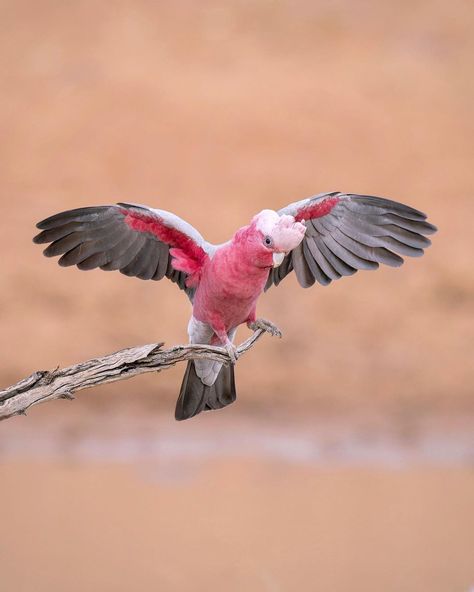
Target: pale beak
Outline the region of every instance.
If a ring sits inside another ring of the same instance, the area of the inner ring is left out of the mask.
[[[274,252],[273,255],[273,267],[278,267],[283,262],[285,255],[285,253],[280,253]]]

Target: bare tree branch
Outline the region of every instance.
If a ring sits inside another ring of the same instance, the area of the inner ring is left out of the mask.
[[[194,344],[175,346],[169,349],[161,349],[164,343],[157,343],[124,349],[106,356],[89,360],[66,368],[49,371],[38,371],[26,378],[0,392],[0,421],[16,415],[25,414],[28,408],[39,403],[56,399],[74,399],[74,392],[102,384],[126,379],[148,372],[157,372],[168,369],[177,363],[191,359],[206,358],[229,364],[230,359],[225,349],[217,346]],[[239,355],[249,350],[265,331],[258,329],[236,349]]]

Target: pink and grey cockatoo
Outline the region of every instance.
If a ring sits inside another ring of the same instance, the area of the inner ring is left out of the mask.
[[[161,280],[165,276],[186,292],[193,306],[188,328],[190,343],[223,344],[233,362],[227,366],[214,361],[201,359],[188,362],[176,407],[175,418],[180,420],[192,417],[204,410],[221,408],[236,400],[233,364],[237,357],[233,340],[238,326],[245,323],[252,330],[260,328],[274,335],[281,335],[276,326],[256,316],[256,305],[261,294],[273,285],[277,286],[293,269],[300,285],[306,289],[317,282],[323,286],[359,270],[374,270],[382,263],[396,267],[404,263],[400,255],[419,257],[430,243],[426,236],[436,231],[422,212],[397,202],[377,197],[331,192],[297,201],[278,211],[265,210],[254,216],[249,225],[240,228],[228,242],[217,246],[207,242],[195,228],[174,214],[161,210],[127,203],[75,209],[54,215],[37,224],[42,231],[33,240],[37,243],[51,243],[43,252],[48,257],[61,255],[60,266],[76,265],[81,271],[97,268],[108,271],[114,270],[143,279]]]

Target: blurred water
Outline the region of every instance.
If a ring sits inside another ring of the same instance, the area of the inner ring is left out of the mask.
[[[173,461],[197,460],[202,461],[231,458],[254,459],[312,466],[367,466],[397,469],[421,466],[474,466],[474,422],[470,417],[401,419],[374,417],[329,417],[311,420],[279,417],[267,418],[245,417],[233,414],[219,413],[208,414],[184,423],[177,423],[169,415],[117,414],[112,416],[96,415],[74,417],[67,414],[48,415],[37,421],[33,418],[16,418],[0,425],[0,459],[7,460],[17,459],[95,461],[128,463],[151,461],[158,464]]]

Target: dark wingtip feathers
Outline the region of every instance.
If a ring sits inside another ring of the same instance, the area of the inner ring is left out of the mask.
[[[349,199],[355,203],[360,202],[366,205],[372,206],[376,208],[386,208],[394,212],[400,212],[401,216],[410,218],[416,220],[426,220],[427,215],[419,210],[405,204],[382,197],[367,195],[348,194]]]
[[[45,233],[41,232],[39,233],[33,237],[32,241],[36,244],[44,244],[45,242],[49,242],[44,238],[44,234]],[[39,228],[38,224],[37,223],[36,227]]]
[[[429,235],[436,233],[438,230],[437,226],[434,225],[428,222],[424,222],[423,226],[424,234],[431,234]],[[431,240],[430,243],[431,245]]]
[[[92,221],[102,212],[109,209],[112,206],[91,206],[87,207],[79,208],[69,210],[55,214],[37,223],[36,226],[38,229],[45,230],[53,228],[64,224],[73,221],[77,222],[82,221]]]

